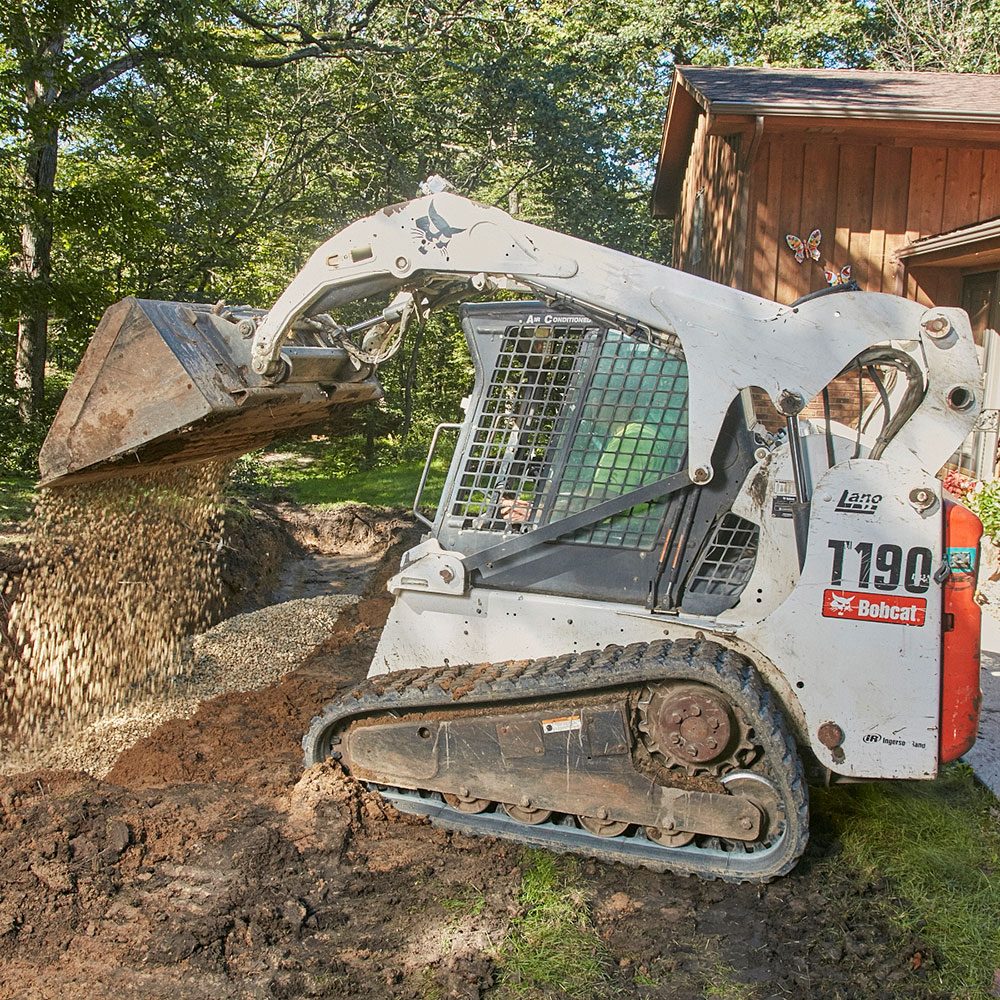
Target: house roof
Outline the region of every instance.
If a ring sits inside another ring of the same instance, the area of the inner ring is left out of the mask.
[[[886,73],[861,70],[790,69],[676,66],[671,87],[653,194],[653,215],[670,216],[675,210],[699,116],[709,114],[718,133],[787,129],[797,124],[819,134],[856,129],[898,129],[897,134],[932,135],[943,140],[1000,143],[1000,75],[937,73]]]
[[[864,70],[829,70],[738,67],[713,68],[679,66],[677,75],[703,108],[717,114],[774,114],[816,117],[875,118],[928,121],[989,122],[1000,124],[1000,75],[937,73],[876,72]]]

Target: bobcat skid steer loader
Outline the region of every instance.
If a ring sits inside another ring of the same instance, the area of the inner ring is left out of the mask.
[[[397,805],[446,827],[642,865],[735,880],[767,880],[792,869],[808,836],[807,770],[828,780],[929,779],[976,740],[979,699],[978,519],[944,495],[937,473],[970,432],[978,415],[981,375],[966,314],[885,295],[843,291],[784,306],[514,219],[500,211],[442,191],[358,220],[319,248],[268,313],[129,300],[109,310],[44,447],[41,471],[49,484],[247,450],[286,428],[330,418],[379,395],[376,367],[394,352],[405,326],[435,308],[457,304],[477,375],[463,423],[439,427],[430,451],[455,436],[447,483],[432,520],[413,507],[428,531],[389,583],[396,600],[367,679],[320,712],[303,740],[306,764],[332,759]],[[878,391],[857,429],[801,414],[839,373],[867,371]],[[369,321],[342,323],[345,307],[374,295],[392,301]],[[752,386],[770,396],[780,425],[765,431],[748,403]],[[473,303],[500,291],[508,301]]]

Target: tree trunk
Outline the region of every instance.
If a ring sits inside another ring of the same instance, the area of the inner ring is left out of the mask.
[[[403,385],[403,409],[402,434],[405,438],[411,430],[413,417],[414,401],[419,359],[425,324],[419,323],[416,327],[412,345],[410,349]]]
[[[19,316],[14,376],[15,387],[19,394],[19,408],[24,421],[34,420],[44,399],[44,381],[48,334],[52,242],[53,238],[53,197],[58,154],[59,120],[52,107],[58,94],[55,78],[56,61],[62,50],[63,41],[60,36],[46,46],[45,55],[50,56],[38,78],[27,87],[26,100],[30,140],[24,175],[26,213],[21,236],[21,258],[17,267],[25,277],[25,292]]]
[[[369,469],[374,468],[377,456],[377,439],[376,414],[375,407],[368,407],[368,416],[365,422],[365,441],[363,457],[364,467]]]

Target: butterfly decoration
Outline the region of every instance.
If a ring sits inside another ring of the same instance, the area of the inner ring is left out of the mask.
[[[824,272],[828,285],[832,287],[849,284],[851,281],[851,265],[846,265],[838,272],[835,270],[824,268]]]
[[[806,241],[793,234],[789,234],[785,237],[787,245],[794,253],[796,261],[801,264],[807,255],[814,261],[819,261],[821,256],[819,248],[822,237],[821,230],[817,228],[810,233]]]

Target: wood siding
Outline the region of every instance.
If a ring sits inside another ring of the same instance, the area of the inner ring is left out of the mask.
[[[746,231],[745,204],[741,198],[742,178],[739,168],[740,137],[726,137],[707,134],[707,116],[701,115],[696,128],[683,183],[674,234],[673,258],[675,266],[723,284],[734,285],[738,283]],[[700,254],[696,250],[698,239],[696,222],[699,192],[702,200]]]
[[[674,260],[677,267],[786,303],[826,285],[823,266],[839,269],[850,263],[852,275],[865,290],[903,294],[924,303],[957,304],[961,278],[958,270],[915,266],[906,274],[896,258],[896,251],[913,240],[1000,216],[1000,149],[900,146],[897,140],[883,144],[833,141],[829,139],[775,138],[763,140],[746,175],[739,170],[740,139],[708,134],[708,116],[701,116],[691,149],[675,227]],[[821,261],[798,264],[784,241],[788,232],[805,239],[814,227],[822,230]],[[699,190],[703,201],[701,260],[693,265],[695,207]]]

